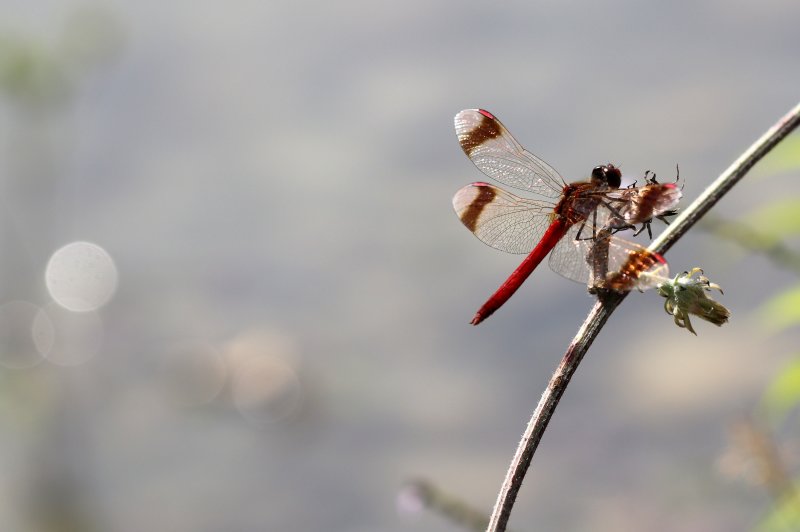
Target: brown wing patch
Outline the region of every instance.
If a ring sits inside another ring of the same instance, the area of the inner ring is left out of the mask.
[[[493,117],[489,112],[479,111],[481,115],[481,119],[476,126],[472,129],[463,133],[459,137],[459,141],[464,152],[470,157],[473,151],[487,141],[499,137],[504,133],[500,122]]]
[[[485,207],[495,199],[496,195],[494,188],[490,186],[482,186],[476,183],[471,190],[475,193],[471,201],[465,209],[459,213],[460,218],[462,222],[471,232],[476,232],[478,221]]]
[[[626,261],[619,270],[608,274],[605,284],[607,288],[620,292],[625,292],[631,290],[639,285],[641,273],[650,272],[655,269],[661,269],[666,267],[666,262],[660,255],[645,249],[631,251]]]

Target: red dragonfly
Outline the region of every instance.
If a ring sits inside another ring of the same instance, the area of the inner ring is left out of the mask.
[[[636,288],[641,290],[655,286],[657,277],[668,277],[667,264],[661,256],[631,242],[612,236],[617,230],[633,228],[638,224],[648,228],[652,219],[671,214],[682,195],[680,188],[674,184],[662,184],[647,178],[645,186],[621,188],[621,171],[611,164],[594,167],[589,181],[568,183],[548,164],[523,148],[494,115],[480,108],[460,111],[455,118],[455,127],[461,147],[480,171],[502,184],[536,194],[549,199],[537,200],[520,197],[485,182],[475,182],[459,190],[453,198],[454,209],[465,226],[487,245],[503,251],[528,255],[513,273],[476,313],[471,323],[476,325],[488,317],[507,301],[549,252],[551,269],[568,279],[589,284],[590,288],[605,288],[623,292]]]

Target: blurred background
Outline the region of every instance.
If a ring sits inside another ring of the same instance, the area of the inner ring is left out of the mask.
[[[0,0],[0,521],[0,529],[12,531],[460,531],[446,515],[422,509],[427,500],[406,483],[416,478],[488,515],[522,430],[561,355],[594,301],[583,288],[541,267],[503,309],[477,328],[467,322],[522,258],[494,251],[470,235],[451,210],[450,197],[462,185],[483,178],[458,147],[451,119],[462,108],[483,107],[497,115],[522,143],[572,180],[583,179],[597,163],[617,163],[632,181],[650,170],[670,182],[679,163],[686,205],[800,98],[800,4],[787,0],[735,6],[728,2],[312,2],[105,2]],[[791,139],[717,205],[714,224],[693,230],[667,255],[674,273],[699,265],[726,293],[718,297],[734,314],[722,329],[695,319],[696,337],[674,326],[655,292],[629,296],[594,344],[551,422],[511,517],[514,530],[732,531],[759,527],[781,497],[759,468],[759,455],[732,426],[758,431],[766,395],[790,411],[792,385],[774,385],[797,354],[797,268],[791,264],[798,191],[797,141]],[[763,432],[780,471],[791,477],[796,418],[786,413]]]

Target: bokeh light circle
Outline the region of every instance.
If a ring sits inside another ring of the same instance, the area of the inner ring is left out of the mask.
[[[255,425],[264,425],[292,418],[298,414],[304,402],[304,389],[294,365],[291,361],[293,349],[291,341],[284,335],[271,332],[252,331],[244,334],[229,343],[225,351],[225,356],[230,368],[231,377],[230,381],[232,402],[244,418]]]
[[[43,327],[42,323],[50,323],[53,331],[53,338],[51,342],[51,347],[46,354],[46,359],[56,365],[65,366],[73,366],[85,363],[97,354],[101,347],[104,339],[104,328],[102,320],[96,312],[89,311],[83,312],[72,312],[55,303],[50,303],[38,311],[34,324],[34,330]]]
[[[274,357],[250,358],[240,367],[234,376],[232,393],[235,406],[246,419],[258,425],[271,423],[291,417],[297,410],[302,402],[302,388],[294,369],[284,361]]]
[[[174,403],[179,406],[198,406],[213,401],[219,394],[225,385],[227,374],[227,368],[222,357],[214,347],[209,344],[197,341],[198,342],[186,342],[169,348],[160,361],[160,383],[166,396]]]
[[[77,312],[85,312],[98,309],[108,302],[115,293],[118,280],[118,271],[111,256],[101,247],[90,242],[78,241],[65,245],[53,253],[46,267],[45,280],[48,292],[53,300],[66,309]]]
[[[16,369],[30,368],[41,362],[52,347],[54,333],[52,323],[48,320],[37,320],[40,308],[33,304],[25,301],[10,301],[0,305],[0,364],[6,367]]]

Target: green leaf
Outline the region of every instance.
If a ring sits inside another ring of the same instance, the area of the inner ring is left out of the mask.
[[[764,158],[760,170],[768,175],[782,173],[800,169],[800,135],[795,134],[786,138],[776,146],[769,155]]]
[[[758,532],[795,532],[800,530],[800,500],[795,492],[791,492],[778,501],[757,526],[755,529]]]
[[[796,286],[781,293],[764,303],[757,312],[763,327],[772,333],[777,333],[789,327],[800,324],[800,286]]]
[[[769,419],[775,424],[779,424],[791,410],[795,408],[800,402],[800,355],[787,364],[784,368],[780,370],[765,390],[762,400],[762,406]]]
[[[773,238],[780,239],[789,236],[800,234],[800,198],[788,198],[780,201],[769,203],[760,208],[749,213],[740,221],[752,227],[758,228],[760,232]]]

